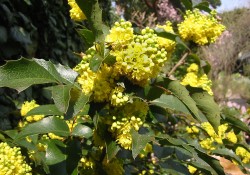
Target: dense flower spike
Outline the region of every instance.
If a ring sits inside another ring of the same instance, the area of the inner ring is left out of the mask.
[[[0,144],[0,175],[32,175],[31,170],[32,170],[30,166],[26,163],[25,158],[21,153],[21,152],[20,148],[16,147],[11,148],[7,143],[3,142],[1,143]]]
[[[72,19],[76,21],[81,21],[86,19],[86,17],[84,13],[82,12],[80,8],[75,1],[76,0],[68,0],[68,4],[69,4],[71,8],[70,13],[71,20]]]
[[[128,103],[121,107],[123,108],[121,108],[117,109],[117,116],[113,116],[112,119],[112,124],[110,128],[110,130],[116,139],[117,143],[121,145],[123,148],[127,149],[131,149],[132,141],[132,136],[130,132],[133,128],[136,131],[138,131],[140,127],[143,123],[145,118],[148,111],[148,107],[146,103],[136,100],[132,103]]]
[[[128,45],[129,44],[130,44],[134,37],[132,25],[131,23],[127,21],[121,20],[120,22],[116,22],[114,26],[110,31],[110,33],[106,38],[106,42],[112,46],[114,50],[115,49],[119,49]]]
[[[182,78],[181,84],[187,86],[185,85],[189,85],[193,87],[199,87],[206,91],[211,95],[213,95],[212,88],[211,90],[212,82],[212,81],[208,79],[207,75],[206,74],[198,75],[199,68],[197,64],[193,63],[194,64],[191,64],[187,70],[187,73],[183,79]]]
[[[224,138],[232,143],[236,143],[237,141],[237,137],[234,132],[233,130],[229,132],[225,132],[228,130],[228,124],[223,124],[218,127],[218,134],[216,133],[214,129],[209,122],[205,122],[201,124],[201,126],[206,132],[210,137],[208,138],[203,139],[200,143],[201,147],[208,150],[212,150],[216,149],[215,145],[222,145],[223,143]]]
[[[120,86],[116,87],[113,91],[112,89],[111,96],[111,105],[114,106],[121,106],[125,104],[129,99],[129,96],[124,94],[124,92],[123,94],[124,88]]]
[[[226,27],[221,24],[220,24],[216,18],[216,12],[214,11],[207,15],[201,13],[198,9],[194,9],[193,11],[188,10],[185,16],[184,17],[184,21],[178,25],[178,30],[181,37],[185,40],[190,40],[200,45],[204,45],[206,44],[215,42],[217,38],[221,35],[225,28]]]
[[[20,114],[21,112],[21,116],[25,117],[29,111],[39,106],[36,102],[35,100],[31,100],[33,101],[28,102],[30,101],[26,101],[22,104]],[[29,122],[35,122],[40,120],[44,118],[44,115],[31,115],[33,116],[28,116],[26,117],[24,122],[20,121],[18,125],[20,126],[18,127],[22,127],[24,126]]]
[[[244,148],[240,146],[239,145],[236,149],[235,154],[236,152],[236,156],[237,155],[241,158],[243,163],[248,164],[246,163],[250,163],[250,152]]]

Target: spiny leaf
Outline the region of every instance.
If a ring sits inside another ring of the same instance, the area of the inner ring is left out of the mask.
[[[93,134],[93,132],[91,128],[87,126],[80,124],[78,124],[73,128],[72,135],[75,136],[87,138],[91,137]]]
[[[37,122],[29,124],[23,128],[19,134],[17,136],[16,134],[15,140],[18,140],[26,137],[26,136],[38,134],[53,133],[60,136],[69,136],[69,129],[67,124],[65,121],[53,116],[49,117],[47,117]]]
[[[34,108],[27,113],[26,116],[37,115],[63,115],[63,113],[59,111],[57,107],[54,105],[41,105],[39,106],[35,108]]]

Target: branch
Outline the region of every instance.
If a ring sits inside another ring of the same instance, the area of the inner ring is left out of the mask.
[[[170,71],[170,72],[165,76],[170,77],[175,70],[181,65],[185,62],[186,57],[188,56],[190,52],[186,52],[182,57],[177,63]]]

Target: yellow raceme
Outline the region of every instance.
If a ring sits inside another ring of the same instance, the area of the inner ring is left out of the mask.
[[[75,0],[68,0],[68,3],[71,8],[70,11],[70,15],[71,19],[75,20],[76,21],[81,21],[86,19],[86,17],[84,13],[82,12],[80,8],[77,4]]]
[[[178,30],[180,35],[183,39],[188,41],[192,41],[200,45],[204,45],[206,44],[215,42],[216,40],[222,33],[225,29],[225,28],[226,27],[219,23],[219,21],[215,18],[216,14],[213,10],[210,14],[206,15],[202,13],[197,9],[192,10],[194,11],[187,10],[189,11],[186,11],[186,15],[184,17],[184,21],[179,24],[178,25]]]
[[[10,147],[7,143],[3,142],[1,142],[0,145],[0,175],[32,175],[31,170],[32,172],[32,168],[26,163],[25,158],[21,153],[21,149],[18,147]]]

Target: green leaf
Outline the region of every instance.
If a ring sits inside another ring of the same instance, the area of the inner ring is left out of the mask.
[[[220,149],[220,148],[212,151],[213,156],[214,155],[218,155],[228,158],[229,160],[234,159],[236,161],[237,161],[238,164],[241,164],[241,161],[239,157],[237,156],[236,155],[231,149],[224,148]]]
[[[196,105],[196,102],[190,97],[189,92],[184,86],[179,83],[179,81],[175,81],[167,79],[164,79],[164,81],[160,83],[161,85],[162,86],[170,91],[178,98],[184,103],[191,112],[196,119],[200,121],[204,120],[199,116],[199,111]]]
[[[205,11],[209,13],[212,11],[209,7],[209,3],[207,1],[203,1],[205,2],[202,2],[194,6],[193,8],[197,8],[197,9]]]
[[[213,169],[216,173],[215,175],[217,174],[218,175],[225,175],[223,167],[219,164],[221,163],[216,159],[202,152],[197,149],[196,150],[197,152],[199,157],[204,161],[208,163]]]
[[[222,110],[222,115],[225,121],[226,121],[234,127],[238,128],[240,130],[247,132],[249,135],[250,133],[250,129],[246,124],[236,117],[237,115],[237,113],[233,113],[235,112],[227,108]]]
[[[112,141],[107,143],[106,142],[106,146],[107,160],[109,161],[116,156],[116,155],[120,149],[120,147],[115,143],[117,142]]]
[[[53,86],[52,89],[52,97],[55,103],[55,105],[59,110],[60,112],[65,113],[66,113],[67,110],[69,105],[70,97],[70,91],[72,87],[71,85],[60,85],[56,86]]]
[[[58,140],[54,140],[50,139],[45,141],[47,146],[45,158],[46,158],[46,164],[49,165],[53,165],[61,162],[65,160],[66,160],[67,156],[65,153],[66,148],[66,144],[65,146],[64,143]]]
[[[21,58],[21,59],[13,61],[9,61],[4,65],[0,67],[0,87],[6,87],[13,88],[19,91],[19,92],[22,91],[32,85],[38,84],[53,83],[58,83],[73,84],[77,75],[78,74],[71,69],[63,66],[59,64],[57,65],[52,64],[50,61],[46,61],[41,59],[37,59],[33,58],[32,60],[24,59],[26,58]]]
[[[74,88],[72,88],[70,94],[71,98],[69,103],[69,107],[66,115],[66,119],[73,118],[71,117],[79,115],[82,111],[85,112],[82,110],[88,110],[88,108],[86,109],[86,106],[89,101],[90,95],[87,95],[83,94],[81,90]]]
[[[53,133],[60,136],[69,136],[69,129],[67,124],[64,120],[57,118],[59,117],[50,116],[52,117],[47,117],[37,122],[29,124],[23,128],[19,134],[17,135],[16,135],[15,139],[18,140],[30,135],[41,134],[49,133]]]
[[[98,42],[104,42],[105,36],[105,31],[109,30],[106,28],[108,27],[104,25],[102,21],[102,11],[99,6],[98,1],[99,0],[76,0],[77,3],[80,8],[84,13],[87,18],[92,30],[95,37],[95,41]]]
[[[191,95],[194,100],[196,103],[198,108],[204,113],[206,117],[209,122],[214,127],[215,131],[218,131],[218,128],[220,124],[220,109],[218,105],[214,100],[213,96],[209,95],[207,92],[203,91],[199,92],[196,92]]]
[[[181,0],[181,1],[185,7],[187,11],[188,10],[192,10],[192,1],[188,0]]]
[[[151,104],[161,107],[165,109],[170,109],[170,110],[182,112],[186,114],[190,114],[190,113],[186,106],[176,97],[172,95],[168,95],[162,94],[161,97],[150,102]]]
[[[166,32],[163,28],[155,28],[154,30],[156,34],[160,37],[161,37],[175,41],[175,40],[178,35],[175,34],[170,32]]]
[[[176,43],[184,47],[185,48],[190,51],[190,49],[185,43],[178,35],[175,39]]]
[[[92,31],[85,28],[83,29],[81,29],[77,30],[78,33],[83,39],[89,48],[90,47],[93,45],[93,44],[95,40],[95,38]]]
[[[142,135],[133,130],[131,131],[132,139],[132,155],[134,159],[136,158],[139,153],[140,153],[142,149],[144,149],[147,143],[151,141],[152,141],[152,136],[145,134]]]
[[[82,154],[81,153],[82,149],[81,151],[81,145],[80,140],[76,139],[74,139],[67,142],[67,147],[66,151],[68,158],[67,156],[66,163],[66,167],[68,174],[72,175],[75,174],[77,175],[79,174],[76,174],[78,165],[79,162]]]
[[[13,88],[19,91],[19,92],[22,91],[32,85],[37,84],[52,83],[56,83],[57,81],[54,76],[49,73],[46,69],[38,64],[33,60],[29,60],[24,58],[19,59],[21,60],[9,61],[5,64],[6,65],[0,67],[0,87],[6,87]]]
[[[34,108],[27,113],[26,116],[37,115],[63,115],[63,113],[59,111],[57,107],[54,105],[41,105],[39,106],[35,108]]]
[[[80,124],[78,124],[73,128],[72,135],[75,136],[87,138],[91,137],[93,134],[93,132],[91,128],[87,126]]]
[[[97,72],[100,67],[102,62],[104,58],[100,55],[99,54],[95,54],[91,60],[90,59],[90,64],[89,65],[91,70],[95,72]]]

